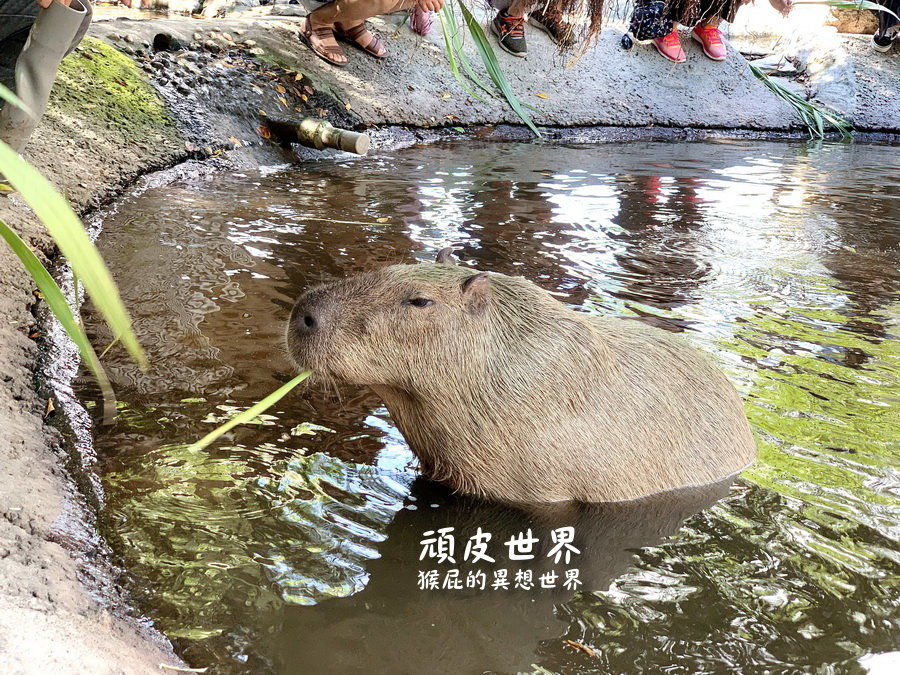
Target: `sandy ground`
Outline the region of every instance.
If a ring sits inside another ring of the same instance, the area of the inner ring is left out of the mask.
[[[493,100],[478,101],[463,91],[449,73],[436,37],[422,40],[390,20],[374,22],[393,53],[384,63],[352,51],[353,63],[342,71],[325,65],[298,43],[296,19],[264,19],[109,21],[96,23],[87,42],[64,64],[51,106],[26,155],[83,212],[109,200],[140,175],[190,158],[223,157],[233,165],[284,162],[286,155],[259,135],[260,113],[325,116],[337,125],[356,126],[403,124],[424,127],[516,121],[505,105]],[[34,377],[40,342],[39,301],[26,274],[5,247],[0,247],[0,671],[7,673],[164,673],[159,664],[180,665],[166,640],[129,615],[104,543],[95,532],[93,510],[102,498],[91,491],[91,468],[44,419],[49,393]],[[605,32],[600,46],[568,70],[546,37],[532,30],[528,60],[501,56],[515,88],[542,111],[535,119],[548,125],[605,125],[783,130],[796,126],[795,114],[753,78],[737,53],[724,64],[711,63],[689,44],[689,61],[674,72],[644,47],[628,52],[617,47],[620,32]],[[863,38],[837,36],[828,48],[795,46],[813,67],[810,81],[868,129],[900,130],[897,90],[898,53],[872,63]],[[0,215],[42,254],[52,254],[52,244],[21,200],[0,196]],[[156,53],[148,46],[161,32],[198,47],[187,54]],[[848,58],[826,63],[836,44]],[[465,50],[477,62],[469,42]]]

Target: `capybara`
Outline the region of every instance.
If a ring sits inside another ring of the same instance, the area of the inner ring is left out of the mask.
[[[572,310],[526,279],[458,267],[445,249],[434,264],[394,265],[309,289],[296,301],[287,328],[288,348],[297,365],[322,377],[371,387],[382,399],[428,476],[464,493],[513,502],[581,501],[590,502],[629,500],[668,489],[713,482],[743,469],[755,458],[755,445],[738,393],[710,359],[677,337],[630,319],[594,317]]]

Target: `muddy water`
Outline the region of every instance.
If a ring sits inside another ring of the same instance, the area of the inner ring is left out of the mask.
[[[311,164],[292,170],[191,179],[132,195],[106,215],[100,244],[121,286],[154,369],[142,375],[113,347],[107,359],[121,399],[119,422],[96,433],[108,502],[104,529],[129,571],[137,603],[194,666],[212,666],[214,672],[385,673],[784,672],[897,672],[900,640],[900,347],[900,151],[895,147],[739,142],[578,146],[468,143],[411,148],[389,156]],[[185,447],[237,409],[257,400],[292,375],[282,347],[283,324],[295,295],[311,282],[382,264],[425,260],[450,241],[462,246],[465,265],[528,277],[584,312],[633,316],[676,332],[713,356],[738,386],[759,441],[760,461],[735,484],[616,506],[522,511],[455,497],[416,477],[415,461],[377,400],[362,391],[303,392],[209,450],[197,453]],[[466,560],[466,544],[479,530],[492,534],[486,551],[495,562]],[[574,526],[578,552],[567,561],[554,549],[553,534]],[[513,560],[507,541],[531,530],[533,560]],[[455,548],[421,545],[427,533],[449,527]],[[87,316],[100,343],[108,336]]]

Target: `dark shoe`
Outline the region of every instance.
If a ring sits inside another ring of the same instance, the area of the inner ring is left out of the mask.
[[[521,16],[517,17],[508,15],[505,11],[500,11],[492,21],[492,26],[493,32],[497,35],[500,46],[506,51],[514,56],[523,57],[527,55],[527,48],[524,31],[524,17]]]
[[[547,12],[540,9],[536,9],[529,13],[529,21],[537,27],[547,33],[552,40],[561,47],[571,47],[575,42],[575,38],[573,34],[573,25],[562,20],[560,12]]]
[[[877,51],[882,52],[886,52],[890,51],[893,41],[898,39],[900,36],[900,24],[884,29],[880,29],[873,37],[873,48]]]

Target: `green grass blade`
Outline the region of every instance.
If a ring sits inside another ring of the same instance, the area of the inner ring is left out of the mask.
[[[17,107],[24,111],[30,115],[32,114],[30,109],[17,95],[4,85],[0,84],[0,99]]]
[[[464,51],[462,42],[460,39],[461,29],[456,20],[456,16],[448,1],[444,6],[439,14],[442,22],[442,29],[446,20],[447,30],[444,36],[446,42],[448,35],[454,52],[467,76],[475,85],[486,93],[492,98],[496,97],[495,92],[476,74],[469,61]]]
[[[853,10],[868,10],[885,12],[900,20],[900,16],[881,4],[867,0],[794,0],[795,5],[803,4],[810,5],[824,5],[837,8]]]
[[[777,96],[793,107],[807,128],[811,137],[824,138],[825,130],[825,122],[832,126],[845,138],[849,137],[853,129],[852,124],[841,116],[799,96],[779,82],[771,78],[750,62],[750,68],[754,75],[760,80]]]
[[[201,450],[205,448],[236,426],[251,421],[281,399],[311,374],[309,371],[305,371],[294,378],[246,410],[237,414],[224,424],[220,426],[190,446],[190,450]]]
[[[479,101],[484,102],[484,99],[475,92],[468,84],[460,71],[457,59],[457,50],[445,17],[445,11],[449,10],[446,4],[438,14],[440,22],[445,45],[445,49],[452,73],[457,81],[469,95]],[[464,55],[460,54],[460,58],[464,58]]]
[[[491,79],[501,92],[513,110],[525,124],[537,137],[541,138],[541,133],[523,107],[522,103],[512,89],[498,61],[494,51],[480,24],[468,8],[464,2],[458,2],[459,6],[466,24],[471,34],[487,71]]]
[[[147,359],[131,327],[131,321],[121,301],[118,290],[102,258],[76,215],[68,203],[40,173],[17,155],[8,145],[0,141],[0,171],[31,207],[52,236],[58,248],[65,257],[115,336],[120,338],[127,350],[142,368],[148,368]]]
[[[20,260],[42,294],[49,308],[72,341],[77,347],[84,362],[99,384],[103,398],[104,422],[109,423],[114,419],[116,408],[114,392],[108,377],[87,337],[73,313],[61,289],[44,266],[23,240],[5,223],[0,220],[0,234]]]

